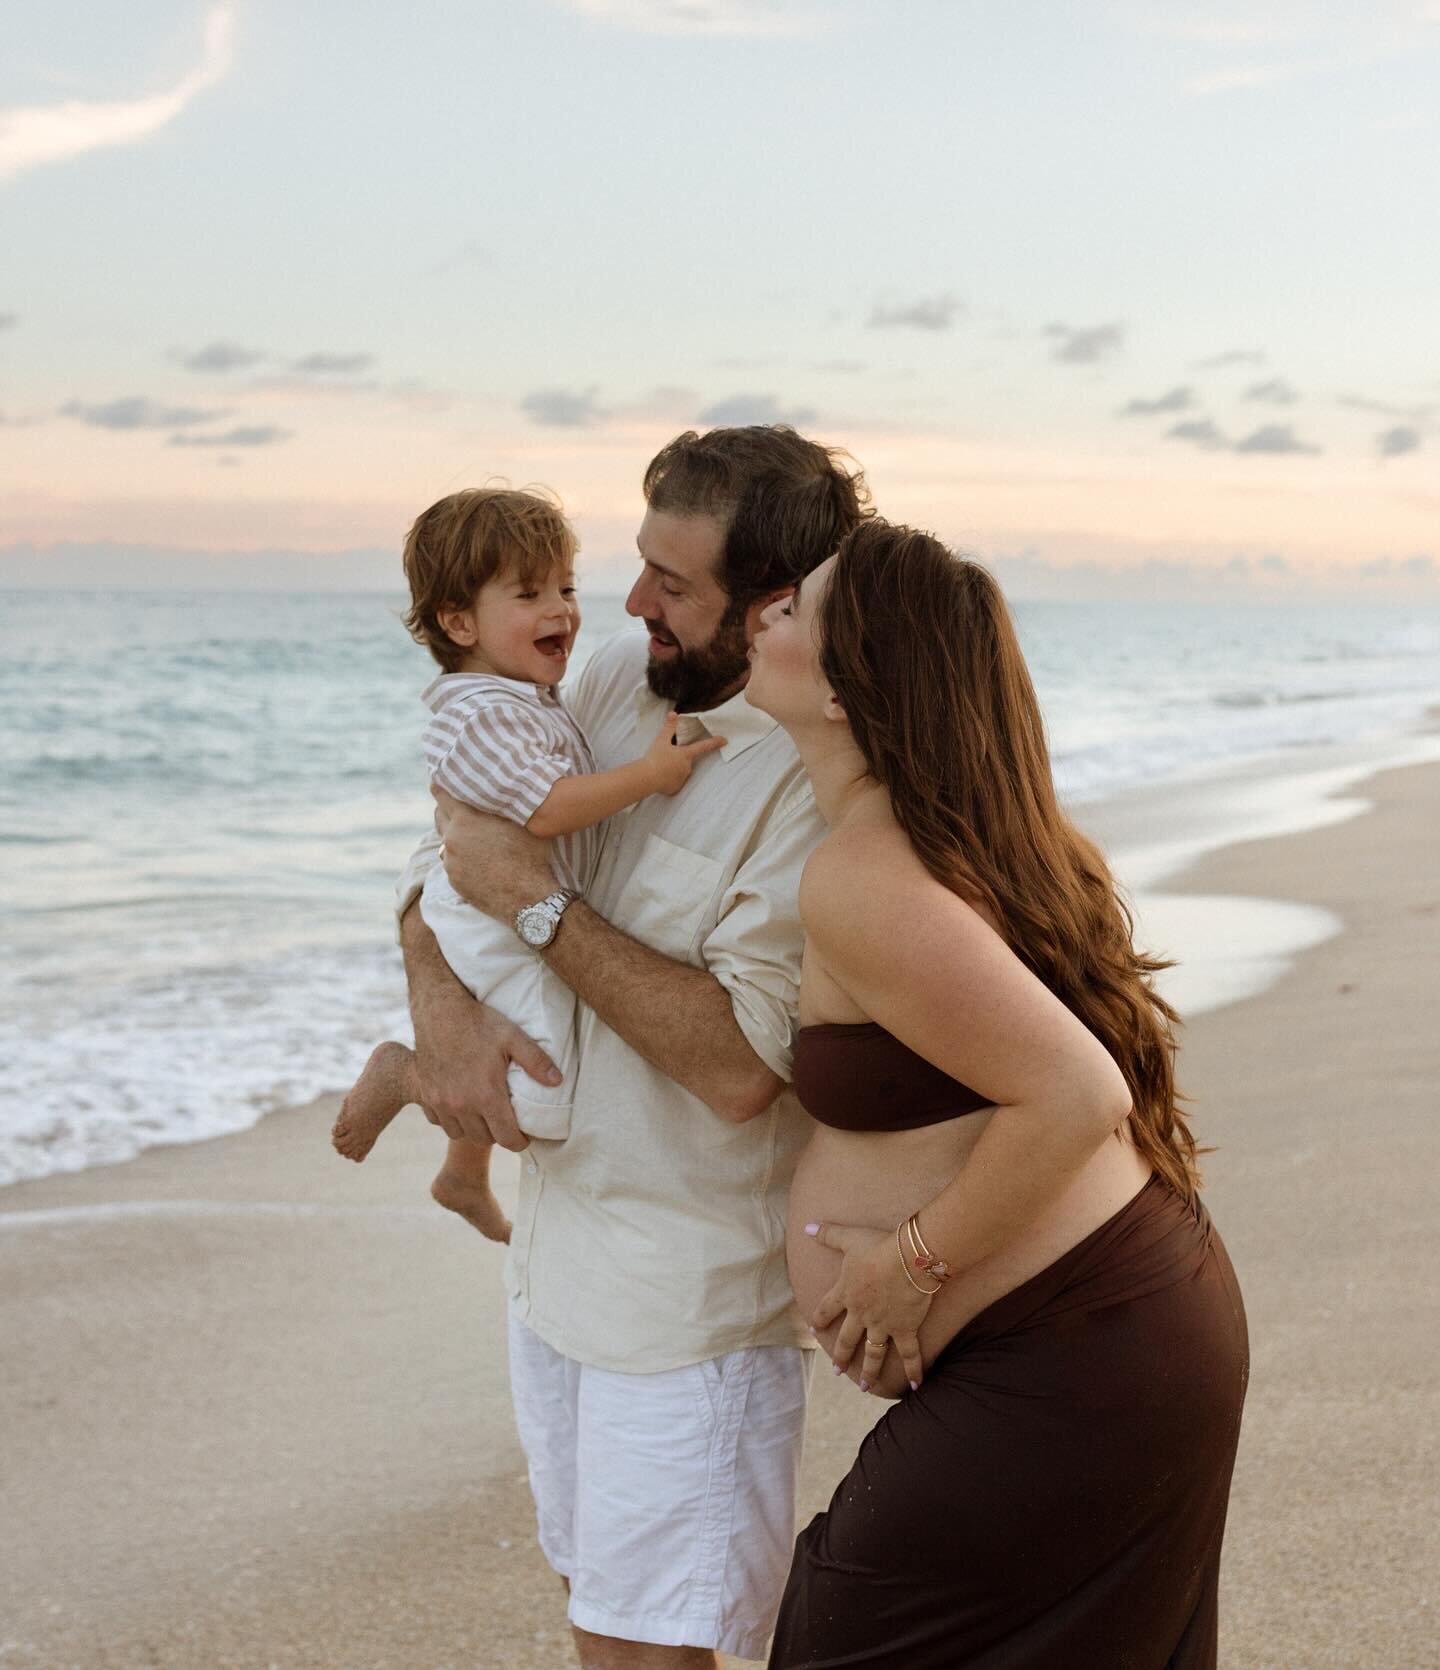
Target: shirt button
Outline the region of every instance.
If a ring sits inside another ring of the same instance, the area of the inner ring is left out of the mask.
[[[535,1160],[533,1158],[526,1160],[526,1168],[532,1174],[538,1172],[538,1166]]]

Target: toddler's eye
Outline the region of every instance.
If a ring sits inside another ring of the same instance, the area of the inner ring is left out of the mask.
[[[570,585],[562,588],[562,593],[567,597],[574,597],[577,593],[577,586]]]
[[[518,599],[527,601],[537,599],[538,593],[534,591],[524,591],[518,594]]]

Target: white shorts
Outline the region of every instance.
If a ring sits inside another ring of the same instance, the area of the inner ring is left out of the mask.
[[[509,1329],[510,1371],[515,1413],[537,1509],[540,1545],[548,1561],[570,1584],[569,1621],[596,1635],[663,1645],[711,1648],[745,1659],[764,1658],[793,1552],[795,1510],[811,1352],[786,1346],[748,1348],[677,1370],[645,1375],[622,1374],[575,1362],[552,1349],[512,1314]]]
[[[441,865],[436,864],[427,877],[420,898],[421,915],[433,933],[449,967],[477,999],[500,1012],[543,1048],[564,1076],[561,1084],[553,1088],[540,1083],[515,1064],[509,1069],[508,1086],[520,1130],[535,1138],[562,1139],[569,1135],[576,1068],[576,996],[537,954],[523,946],[509,925],[479,912],[456,893]]]

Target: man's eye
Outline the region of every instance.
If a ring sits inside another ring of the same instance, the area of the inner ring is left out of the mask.
[[[662,583],[660,589],[663,595],[672,598],[677,598],[683,594],[677,589],[666,585]]]

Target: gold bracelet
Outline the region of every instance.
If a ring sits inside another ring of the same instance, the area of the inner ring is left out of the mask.
[[[921,1286],[910,1273],[909,1264],[900,1240],[902,1225],[897,1225],[896,1235],[897,1249],[906,1279],[915,1290],[927,1295],[932,1295],[940,1291],[940,1283],[933,1288],[927,1289]]]
[[[916,1267],[929,1273],[942,1283],[948,1278],[951,1272],[946,1262],[933,1256],[918,1229],[918,1213],[913,1215],[906,1221],[905,1228],[910,1239]]]

